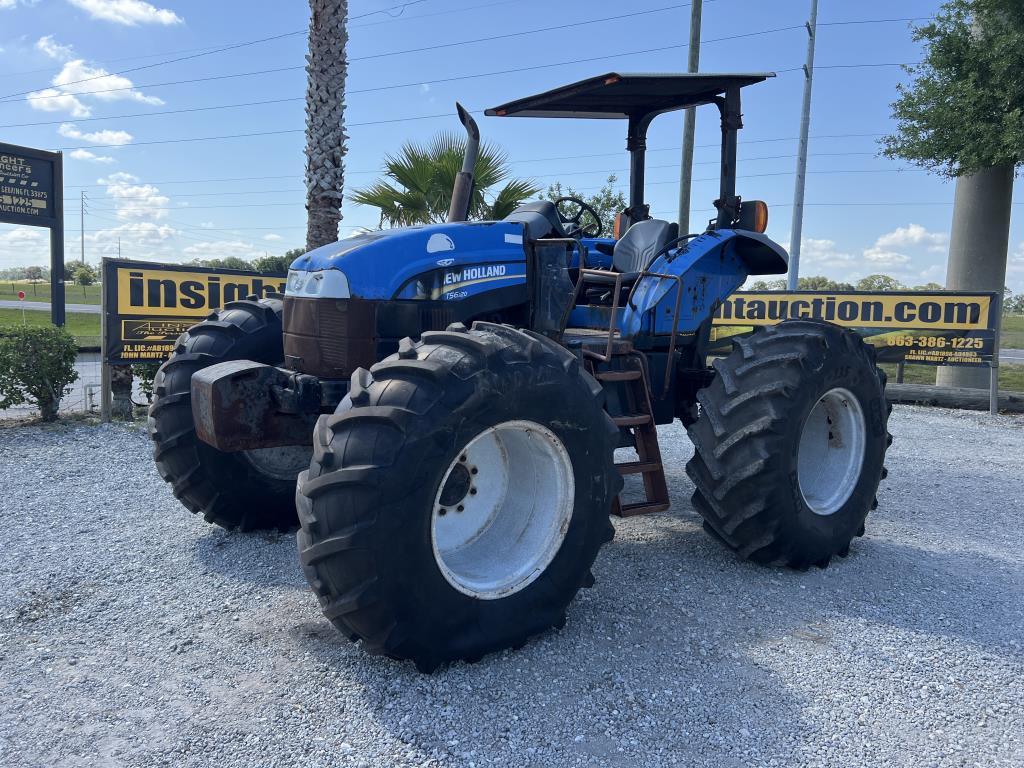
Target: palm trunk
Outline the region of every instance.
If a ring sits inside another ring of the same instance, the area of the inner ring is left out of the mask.
[[[346,50],[347,42],[347,0],[310,0],[311,15],[307,61],[306,128],[306,206],[308,214],[306,249],[310,250],[337,241],[344,180],[343,158],[346,152],[346,135],[344,131],[344,93],[347,70]]]

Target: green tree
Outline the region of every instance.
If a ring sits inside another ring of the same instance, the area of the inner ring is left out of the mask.
[[[36,282],[44,279],[45,269],[39,266],[30,266],[25,268],[24,275],[25,273],[25,278],[31,282]]]
[[[56,420],[60,401],[70,385],[79,378],[74,366],[77,348],[74,338],[63,328],[51,326],[37,327],[15,327],[0,329],[0,410],[23,404],[32,404],[38,407],[44,421]]]
[[[368,187],[354,192],[351,198],[356,203],[378,208],[380,212],[380,226],[404,226],[442,222],[446,220],[450,205],[454,181],[461,167],[466,145],[466,138],[445,131],[426,144],[406,143],[398,154],[385,156],[384,177]],[[539,191],[532,180],[510,179],[507,155],[503,150],[485,142],[481,146],[474,172],[474,186],[468,218],[490,220],[502,218]]]
[[[803,290],[827,291],[831,292],[851,290],[856,290],[853,284],[833,280],[824,276],[818,276],[798,277],[798,289]]]
[[[584,201],[597,211],[601,220],[604,235],[609,236],[614,232],[615,217],[627,207],[627,202],[624,192],[616,190],[614,185],[617,181],[617,176],[613,174],[608,176],[604,185],[594,194],[588,196],[580,193],[571,186],[562,187],[561,182],[556,182],[548,187],[545,197],[552,202],[560,197],[575,197]]]
[[[1004,296],[1003,305],[1003,313],[1009,315],[1024,315],[1024,294]]]
[[[293,252],[290,251],[285,254],[272,256],[269,255],[255,259],[252,264],[253,269],[261,273],[268,274],[283,275],[287,274],[288,269],[295,257],[288,255]],[[303,252],[301,249],[293,249],[299,252],[299,256]]]
[[[226,269],[248,271],[254,271],[253,264],[239,257],[233,256],[219,258],[194,259],[188,264],[215,269]]]
[[[944,286],[938,283],[934,282],[929,282],[922,285],[914,286],[912,290],[919,291],[929,291],[944,290]]]
[[[1002,165],[1020,165],[1024,159],[1024,5],[1018,0],[946,0],[932,22],[914,29],[914,40],[927,44],[923,62],[905,68],[912,77],[910,84],[897,86],[899,98],[891,105],[898,130],[882,140],[884,155],[905,160],[951,178]]]
[[[97,278],[96,270],[91,266],[85,263],[80,262],[74,266],[73,275],[73,279],[78,285],[85,286],[91,285],[95,283]]]
[[[809,276],[798,278],[798,290],[811,290],[827,292],[848,291],[856,290],[853,284],[835,281],[824,276]],[[781,291],[787,289],[787,282],[782,278],[768,281],[760,280],[755,282],[751,285],[750,290],[757,291]]]
[[[856,284],[856,289],[863,291],[898,291],[907,289],[904,285],[894,278],[890,276],[882,274],[873,274],[860,279]]]

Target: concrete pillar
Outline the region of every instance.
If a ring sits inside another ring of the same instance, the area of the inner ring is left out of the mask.
[[[946,282],[946,289],[968,291],[995,291],[1001,295],[1005,284],[1009,238],[1014,170],[1013,165],[1003,165],[983,170],[972,175],[960,177],[957,182]],[[989,387],[989,372],[987,368],[942,367],[938,369],[936,383],[945,386],[966,387],[984,389]]]

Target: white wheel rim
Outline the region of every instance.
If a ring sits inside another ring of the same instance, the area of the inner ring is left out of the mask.
[[[571,519],[575,489],[571,460],[563,443],[552,431],[532,421],[513,420],[486,429],[465,446],[446,471],[435,496],[431,529],[434,558],[445,579],[456,589],[477,599],[498,599],[522,590],[542,574],[562,546]]]
[[[846,388],[834,388],[825,393],[812,408],[803,425],[798,451],[798,482],[805,503],[815,514],[826,516],[837,512],[849,499],[859,480],[866,450],[866,425],[862,408],[856,397]]]

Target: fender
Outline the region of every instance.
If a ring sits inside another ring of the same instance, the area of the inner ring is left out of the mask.
[[[765,235],[749,231],[724,229],[708,231],[681,247],[660,256],[648,267],[648,272],[666,276],[644,275],[637,283],[623,312],[620,328],[623,337],[634,339],[642,335],[671,335],[677,297],[679,302],[678,323],[675,330],[681,333],[693,333],[725,298],[741,286],[750,275],[781,274],[788,270],[788,255],[784,249]]]

